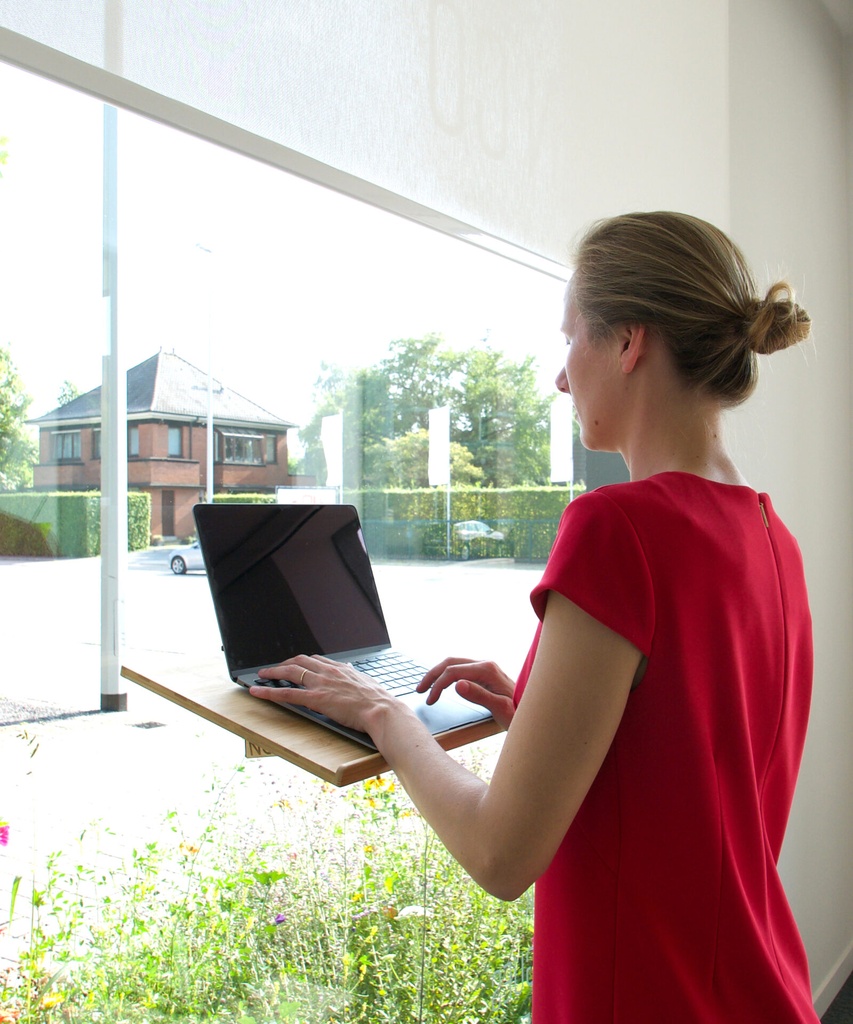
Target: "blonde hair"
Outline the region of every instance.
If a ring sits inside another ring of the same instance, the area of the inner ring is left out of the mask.
[[[619,323],[642,323],[656,330],[668,346],[684,381],[718,398],[725,405],[738,405],[752,393],[758,380],[758,354],[770,354],[805,339],[810,333],[810,316],[796,303],[791,286],[783,280],[773,284],[762,299],[757,296],[755,282],[741,251],[723,232],[699,218],[672,212],[633,213],[599,221],[585,235],[576,248],[571,293],[576,309],[584,317],[593,338],[607,337]]]

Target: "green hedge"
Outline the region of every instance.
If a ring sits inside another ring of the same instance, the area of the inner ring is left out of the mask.
[[[5,514],[5,528],[0,529],[0,555],[30,556],[36,553],[32,547],[33,527],[45,538],[47,550],[40,553],[60,557],[75,558],[97,556],[100,552],[100,492],[84,492],[16,493],[0,494],[0,512]],[[128,492],[128,551],[146,550],[149,545],[151,510],[149,494],[141,492]],[[16,527],[11,526],[9,522],[18,522]]]
[[[491,523],[503,520],[524,521],[559,519],[573,492],[568,486],[534,487],[499,488],[460,487],[451,489],[451,521],[481,520]],[[386,519],[400,521],[425,520],[445,520],[447,504],[445,488],[426,488],[417,490],[361,491],[345,492],[345,501],[359,506],[361,518],[367,520]],[[584,490],[583,485],[575,485],[574,492],[575,496]]]
[[[276,500],[275,494],[265,493],[241,493],[239,494],[214,494],[214,503],[219,504],[244,504],[248,503],[257,504],[274,504]]]
[[[52,557],[54,553],[49,542],[48,524],[29,522],[0,510],[0,555],[12,555],[28,557]]]
[[[451,524],[472,520],[481,520],[504,535],[503,541],[487,538],[464,541],[451,531],[450,558],[512,557],[517,560],[538,562],[546,560],[552,546],[559,520],[570,499],[585,490],[583,485],[577,485],[572,493],[569,487],[451,488]],[[373,558],[442,559],[447,558],[447,495],[443,488],[435,489],[345,492],[344,499],[359,507],[368,546]]]

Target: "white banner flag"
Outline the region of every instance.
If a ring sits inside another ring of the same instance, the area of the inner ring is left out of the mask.
[[[429,409],[429,444],[428,477],[430,486],[449,485],[450,481],[450,407],[445,407]]]
[[[321,438],[327,469],[326,487],[341,487],[343,483],[343,414],[336,414],[323,417],[321,427]]]
[[[551,410],[550,460],[551,465],[550,478],[553,483],[573,483],[573,436],[572,403],[570,397],[560,394],[552,401]]]

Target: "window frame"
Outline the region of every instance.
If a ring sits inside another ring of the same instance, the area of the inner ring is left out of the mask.
[[[82,433],[80,429],[65,429],[51,431],[51,454],[54,462],[61,463],[78,462],[82,461]],[[65,453],[65,441],[70,441],[71,447],[71,454]]]

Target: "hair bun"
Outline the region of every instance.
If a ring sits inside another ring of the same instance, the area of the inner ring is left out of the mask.
[[[796,303],[792,289],[787,282],[780,281],[770,287],[764,300],[754,299],[745,315],[746,328],[745,338],[750,349],[757,354],[768,355],[794,345],[808,337],[811,323],[808,313]]]

